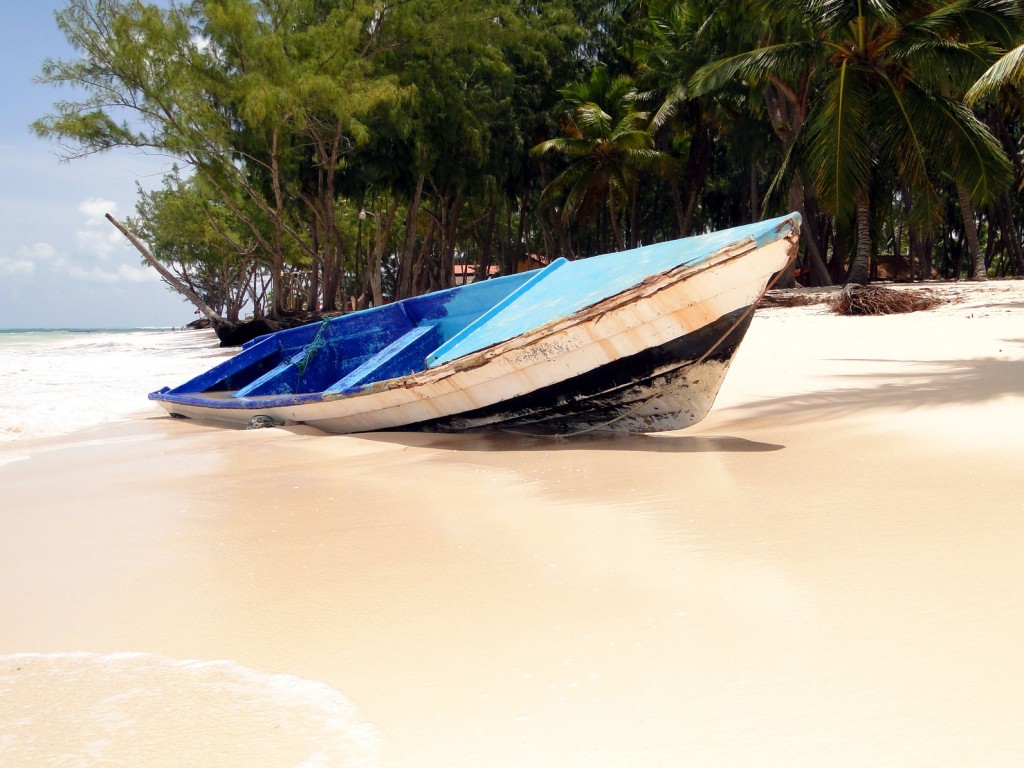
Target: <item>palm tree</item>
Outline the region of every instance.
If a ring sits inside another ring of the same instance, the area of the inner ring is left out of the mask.
[[[949,3],[891,3],[884,0],[789,0],[793,14],[805,13],[801,39],[768,45],[707,65],[694,79],[705,88],[726,77],[739,76],[757,81],[816,69],[815,87],[805,125],[797,126],[803,161],[825,208],[840,221],[853,220],[856,226],[856,250],[847,281],[858,283],[869,281],[872,250],[872,207],[883,199],[895,199],[892,190],[903,184],[910,191],[912,220],[927,227],[941,215],[934,179],[940,170],[949,174],[973,204],[981,204],[992,198],[1009,177],[1010,165],[997,141],[962,102],[948,95],[950,79],[965,71],[990,48],[983,22],[1009,28],[1016,12],[1014,0],[961,0]]]
[[[774,41],[797,37],[804,22],[804,12],[773,17],[767,4],[754,13],[742,4],[725,4],[700,0],[684,3],[662,0],[652,4],[649,39],[634,46],[640,64],[639,79],[648,89],[641,98],[656,98],[660,104],[651,121],[657,129],[667,125],[689,141],[689,155],[684,176],[690,191],[684,222],[690,223],[696,194],[703,179],[700,160],[710,153],[711,136],[717,136],[716,146],[724,146],[734,165],[746,165],[750,216],[756,219],[762,215],[759,175],[783,158],[766,196],[773,197],[776,190],[788,192],[784,207],[803,212],[817,208],[794,160],[793,146],[807,117],[810,88],[816,68],[810,62],[789,73],[778,72],[762,82],[739,82],[730,55]],[[829,286],[831,279],[810,226],[803,228],[806,257],[818,283]],[[778,151],[770,151],[773,131],[779,142]],[[711,69],[705,66],[709,60],[718,62]],[[724,134],[732,140],[720,141]]]
[[[694,97],[687,82],[701,65],[716,54],[701,33],[700,10],[695,3],[663,2],[651,9],[650,27],[646,38],[633,42],[632,57],[638,66],[638,82],[644,90],[637,93],[637,103],[652,106],[650,129],[662,146],[668,143],[682,147],[687,156],[683,178],[687,187],[685,204],[680,193],[678,178],[668,179],[675,211],[678,236],[685,237],[691,233],[698,201],[707,176],[714,135],[724,128],[724,121],[716,119],[713,99]]]
[[[549,153],[560,155],[570,162],[568,167],[552,180],[542,192],[542,199],[550,200],[563,194],[561,221],[567,222],[578,213],[585,218],[592,218],[606,204],[615,248],[624,249],[626,244],[619,221],[622,211],[636,203],[641,171],[648,170],[667,172],[671,163],[665,154],[655,149],[653,135],[648,131],[649,115],[634,109],[635,88],[631,80],[624,77],[612,77],[603,66],[593,68],[589,81],[575,84],[559,91],[572,111],[562,131],[567,135],[541,142],[530,153],[539,156]],[[630,227],[630,242],[635,245],[637,234],[634,227]]]

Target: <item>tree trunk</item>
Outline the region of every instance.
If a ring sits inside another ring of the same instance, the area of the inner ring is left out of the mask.
[[[406,235],[399,272],[399,282],[397,299],[407,298],[413,295],[415,260],[415,247],[417,223],[419,208],[426,176],[426,172],[421,171],[418,177],[412,201],[410,202],[406,227]]]
[[[667,180],[675,214],[676,222],[676,237],[683,237],[683,233],[685,214],[678,179],[675,174],[670,174]],[[656,139],[658,149],[668,155],[672,154],[667,131],[663,130],[658,132]]]
[[[932,271],[932,256],[934,239],[931,233],[924,233],[919,236],[919,254],[918,259],[920,266],[921,279],[926,280],[930,278]]]
[[[965,234],[970,256],[972,269],[971,280],[983,281],[988,279],[984,255],[981,248],[974,216],[974,210],[966,190],[962,185],[957,184],[957,195],[963,221]]]
[[[278,318],[283,314],[284,305],[283,300],[283,273],[284,269],[282,232],[284,220],[284,206],[278,160],[278,146],[279,132],[275,128],[272,133],[271,150],[271,168],[272,184],[275,203],[275,215],[273,225],[273,239],[271,287],[272,299],[271,317]]]
[[[608,206],[611,230],[614,242],[614,250],[618,251],[625,250],[625,244],[617,222],[617,213],[614,201],[614,193],[612,188],[609,184],[608,193]]]
[[[459,216],[465,199],[463,189],[460,187],[455,190],[454,197],[446,193],[439,202],[440,211],[439,234],[439,256],[438,287],[442,289],[452,287],[454,275],[454,260],[457,243]]]
[[[1017,234],[1018,228],[1012,214],[1012,209],[1008,196],[1005,192],[998,202],[997,209],[1000,219],[1000,226],[1006,247],[1011,257],[1012,271],[1014,275],[1019,276],[1024,272],[1024,250]]]
[[[867,192],[862,192],[858,197],[856,203],[856,216],[857,238],[855,255],[847,279],[847,283],[865,285],[870,282],[871,252],[870,219],[870,206]]]
[[[756,158],[751,158],[749,166],[749,184],[750,206],[750,213],[751,221],[761,221],[761,205],[758,178],[758,168]]]
[[[637,188],[633,188],[631,196],[629,246],[631,248],[637,248],[639,241],[639,192]]]
[[[202,300],[197,294],[153,256],[142,242],[113,216],[107,212],[106,217],[133,245],[141,254],[148,264],[154,268],[163,278],[170,285],[190,301],[214,324],[222,324],[226,322],[224,318]]]
[[[793,181],[788,192],[790,209],[801,213],[803,221],[801,228],[801,235],[810,267],[818,285],[829,286],[834,284],[823,260],[812,230],[812,208],[809,204],[805,188],[801,179],[797,176]]]
[[[376,232],[368,279],[374,306],[379,307],[384,303],[382,288],[382,273],[383,259],[387,244],[387,237],[391,230],[398,212],[398,201],[393,199],[387,212],[385,224],[381,224],[380,215],[383,211],[378,211],[374,218]]]
[[[572,260],[576,259],[571,241],[565,229],[565,223],[560,212],[556,210],[553,204],[549,204],[546,211],[542,214],[542,220],[551,222],[550,228],[554,233],[557,242],[558,254],[551,249],[546,249],[545,256],[551,261],[559,256]],[[546,165],[542,160],[540,164],[541,189],[546,189],[548,183]],[[519,227],[522,232],[524,225],[524,216],[526,208],[526,194],[524,190],[520,212],[520,218]],[[517,242],[517,249],[514,255],[517,265],[519,259],[524,255],[523,240],[521,236]]]
[[[483,233],[477,239],[479,250],[475,273],[471,281],[467,273],[463,278],[465,283],[479,282],[487,279],[490,267],[493,262],[493,247],[498,205],[497,199],[488,198]]]
[[[692,232],[696,209],[708,171],[708,165],[712,147],[712,141],[708,130],[703,122],[698,122],[691,138],[691,144],[685,172],[685,179],[689,189],[681,230],[681,237],[688,237]],[[700,120],[699,113],[696,119]]]

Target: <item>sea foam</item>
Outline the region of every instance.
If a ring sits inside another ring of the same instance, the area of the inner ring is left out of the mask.
[[[127,768],[140,766],[226,768],[356,768],[375,765],[378,739],[375,728],[360,720],[353,704],[342,693],[323,683],[284,674],[267,674],[230,661],[183,660],[142,653],[100,654],[78,653],[0,655],[0,766],[58,766],[73,768],[101,765]]]
[[[0,332],[0,442],[65,434],[150,411],[155,415],[162,412],[147,400],[148,393],[161,387],[179,384],[213,365],[237,350],[221,350],[212,331],[178,331],[140,330],[136,331],[54,331]]]

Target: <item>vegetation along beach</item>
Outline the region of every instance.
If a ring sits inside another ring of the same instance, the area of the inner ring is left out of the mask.
[[[30,51],[34,90],[49,97],[17,126],[50,153],[44,166],[0,125],[4,184],[0,256],[0,766],[306,767],[393,766],[1019,766],[1024,748],[1024,492],[1024,228],[1021,91],[1024,74],[1024,5],[1013,0],[741,2],[334,0],[65,0],[45,22],[55,47]],[[685,431],[546,437],[498,431],[325,433],[301,422],[251,429],[170,418],[146,397],[232,358],[251,336],[477,282],[707,233],[788,215],[795,260],[760,300],[709,415]],[[162,170],[135,176],[135,211],[126,215],[96,190],[68,208],[58,173],[145,157]],[[174,330],[157,318],[154,284],[181,300]],[[72,210],[90,217],[88,226],[56,244]],[[23,28],[6,48],[24,53],[39,30]],[[29,215],[42,178],[47,216]]]

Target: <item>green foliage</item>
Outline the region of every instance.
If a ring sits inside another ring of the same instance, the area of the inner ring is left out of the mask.
[[[73,89],[32,126],[40,136],[60,142],[68,158],[129,149],[169,154],[183,167],[158,191],[141,197],[137,222],[159,256],[215,303],[271,312],[307,307],[347,308],[376,294],[394,298],[451,284],[456,262],[515,269],[525,253],[575,257],[800,207],[806,223],[804,266],[817,282],[844,278],[854,251],[909,259],[916,275],[970,273],[965,246],[976,223],[991,273],[1024,272],[1024,212],[1015,194],[1024,177],[1021,83],[1024,62],[1021,5],[1014,0],[894,3],[883,0],[738,0],[722,4],[708,0],[462,0],[413,0],[385,5],[375,0],[71,0],[55,19],[76,53],[72,59],[44,61],[39,82]]]

